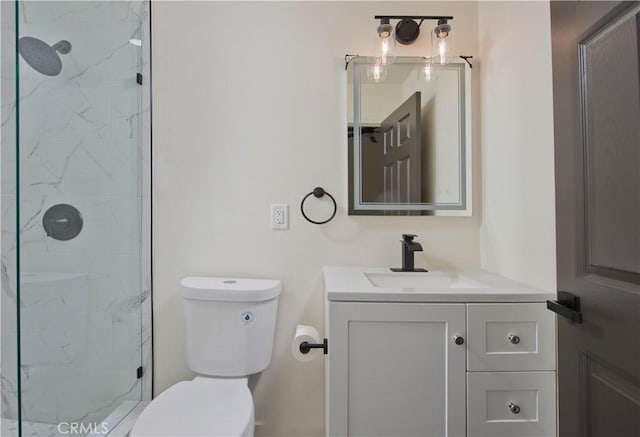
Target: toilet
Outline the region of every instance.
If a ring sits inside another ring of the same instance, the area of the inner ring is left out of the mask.
[[[152,400],[140,415],[130,433],[130,437],[189,436],[223,436],[252,437],[254,433],[254,412],[253,399],[247,384],[247,376],[265,370],[271,359],[279,295],[282,287],[280,280],[239,279],[204,277],[186,277],[181,282],[182,295],[186,325],[186,343],[189,369],[199,375],[192,380],[177,383]]]

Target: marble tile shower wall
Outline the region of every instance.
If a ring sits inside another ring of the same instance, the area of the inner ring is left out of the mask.
[[[60,76],[50,77],[39,74],[20,59],[20,146],[21,358],[22,410],[24,420],[53,423],[63,420],[100,421],[124,399],[141,400],[141,381],[136,378],[136,369],[141,363],[142,330],[149,336],[149,326],[142,327],[141,306],[148,305],[149,279],[143,269],[143,180],[148,159],[142,152],[143,128],[149,112],[141,110],[145,95],[136,81],[136,73],[143,71],[140,50],[130,39],[143,39],[148,12],[147,2],[19,2],[19,36],[31,36],[53,44],[62,39],[72,43],[71,53],[61,55],[63,66]],[[6,304],[15,294],[15,227],[15,174],[11,168],[10,130],[2,131],[2,220],[3,338],[9,338],[7,330],[15,330],[15,309]],[[71,204],[81,211],[84,221],[83,231],[71,241],[58,241],[46,236],[42,224],[43,212],[58,203]],[[16,417],[15,379],[5,366],[15,366],[15,352],[6,347],[3,340],[2,361],[2,417]],[[9,103],[3,110],[3,124],[16,123]],[[3,88],[9,88],[10,71],[3,71]]]

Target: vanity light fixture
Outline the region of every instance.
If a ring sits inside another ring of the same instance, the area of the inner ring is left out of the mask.
[[[408,16],[376,15],[375,19],[380,20],[380,24],[377,28],[377,32],[376,45],[374,50],[376,61],[386,66],[388,64],[393,62],[393,49],[395,49],[395,41],[405,45],[410,45],[418,39],[420,32],[420,28],[424,21],[436,21],[437,25],[431,30],[431,54],[426,58],[434,58],[441,64],[445,64],[447,56],[451,56],[452,43],[451,39],[452,28],[448,21],[453,20],[454,16]],[[395,32],[389,20],[399,20],[395,27]]]

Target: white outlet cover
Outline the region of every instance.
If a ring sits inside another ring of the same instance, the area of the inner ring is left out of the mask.
[[[288,229],[288,204],[271,204],[271,228],[275,230],[284,230]]]

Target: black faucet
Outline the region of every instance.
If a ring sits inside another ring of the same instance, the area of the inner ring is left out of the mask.
[[[402,244],[402,268],[391,268],[392,271],[397,272],[427,272],[427,270],[423,268],[415,268],[414,263],[414,252],[419,251],[424,251],[420,243],[413,241],[413,239],[418,235],[410,234],[402,234],[403,239],[401,240]]]

